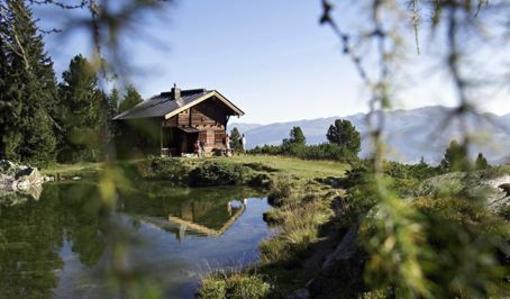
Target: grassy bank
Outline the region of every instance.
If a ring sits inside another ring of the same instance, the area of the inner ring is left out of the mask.
[[[190,172],[191,170],[207,163],[216,163],[227,166],[240,166],[248,168],[261,173],[265,173],[271,176],[287,176],[297,180],[311,180],[316,178],[333,177],[341,177],[349,167],[348,164],[330,161],[317,161],[303,160],[296,158],[271,156],[265,155],[237,155],[232,157],[213,157],[200,159],[192,158],[161,159],[175,162],[173,168],[169,166],[170,162],[167,165],[168,169],[160,169],[162,172],[158,174],[153,172],[154,178],[157,176],[164,176],[173,172]],[[88,163],[87,162],[72,164],[55,164],[41,170],[44,175],[53,176],[60,176],[64,178],[71,178],[74,176],[87,176],[97,174],[103,169],[104,163]],[[134,160],[116,164],[125,170],[130,167],[136,167],[141,165],[148,160]],[[158,179],[165,179],[165,177],[158,177]],[[154,169],[149,169],[146,171],[154,171]],[[165,175],[164,171],[168,171]]]
[[[97,162],[98,163],[84,162],[73,164],[57,164],[49,165],[48,167],[41,169],[41,173],[47,176],[51,176],[56,177],[58,176],[64,178],[71,178],[75,176],[81,176],[79,177],[86,176],[95,175],[103,169],[103,163]]]
[[[304,160],[296,158],[276,156],[260,155],[240,155],[240,156],[213,158],[214,160],[227,161],[234,163],[259,163],[276,169],[286,174],[294,176],[300,179],[310,179],[326,177],[340,177],[344,175],[346,170],[349,168],[348,164],[331,161],[318,161]]]

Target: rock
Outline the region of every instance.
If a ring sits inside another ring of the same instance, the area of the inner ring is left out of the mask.
[[[75,176],[71,179],[74,181],[78,181],[82,179],[80,176]]]
[[[500,212],[498,211],[509,209],[510,207],[510,175],[505,175],[500,177],[485,181],[484,184],[491,187],[492,191],[488,195],[488,205],[489,209],[495,212]]]
[[[340,242],[332,252],[327,255],[318,274],[307,285],[311,297],[316,298],[330,298],[330,294],[335,294],[336,298],[356,298],[359,290],[363,288],[363,279],[364,263],[363,252],[359,247],[357,240],[358,234],[358,227],[354,225],[348,229]],[[342,283],[337,283],[342,280]]]
[[[49,179],[42,175],[37,168],[24,165],[20,165],[7,160],[0,160],[0,202],[5,202],[16,203],[18,202],[14,199],[13,201],[10,195],[21,194],[28,195],[34,199],[38,199],[42,191],[42,184]],[[11,199],[7,201],[7,197]]]
[[[310,293],[307,288],[303,288],[295,291],[289,295],[288,294],[287,299],[309,299],[310,297]]]

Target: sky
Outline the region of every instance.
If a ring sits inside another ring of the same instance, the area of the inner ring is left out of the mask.
[[[141,30],[125,37],[123,45],[126,60],[136,67],[136,71],[130,73],[129,80],[140,92],[145,99],[168,89],[175,83],[179,88],[198,88],[217,89],[244,110],[247,114],[235,122],[256,123],[263,124],[335,116],[344,116],[367,111],[367,92],[349,59],[342,55],[339,42],[328,27],[320,26],[318,20],[321,13],[320,0],[217,0],[213,1],[187,0],[140,18]],[[430,68],[433,64],[421,63],[424,58],[416,56],[415,68],[409,72],[420,77],[420,81],[404,80],[395,108],[413,108],[438,104],[450,106],[455,104],[454,97],[444,80],[445,75]],[[54,61],[56,71],[59,76],[68,66],[70,59],[79,52],[90,56],[90,36],[82,30],[75,30],[64,37],[54,34],[46,37],[47,49]],[[484,109],[500,115],[510,113],[509,91],[502,91],[484,103]],[[62,17],[45,10],[35,10],[42,27],[65,26]],[[355,12],[346,11],[346,18],[356,20]]]

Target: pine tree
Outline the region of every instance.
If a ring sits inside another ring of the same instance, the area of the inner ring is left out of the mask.
[[[6,157],[10,159],[26,161],[30,163],[45,164],[54,160],[55,154],[56,140],[54,132],[55,124],[52,115],[56,106],[56,85],[52,62],[44,50],[44,44],[41,36],[37,31],[37,27],[32,17],[31,11],[22,0],[9,0],[5,8],[5,34],[2,38],[5,46],[4,51],[9,65],[4,78],[7,79],[4,96],[9,108],[9,112],[4,119],[6,133],[2,139],[2,146]]]
[[[441,168],[446,171],[465,171],[470,169],[470,162],[468,156],[467,147],[463,144],[459,144],[456,140],[452,140],[449,145],[445,152],[444,157],[440,164]]]
[[[339,146],[344,148],[354,156],[358,154],[361,149],[361,141],[360,134],[352,124],[350,121],[346,120],[337,119],[334,124],[330,126],[326,135],[327,138],[330,143],[339,145]]]
[[[5,144],[9,127],[9,123],[13,118],[13,110],[8,98],[8,79],[9,81],[8,74],[9,64],[7,54],[6,52],[7,48],[6,41],[8,29],[4,11],[2,6],[0,6],[0,92],[0,110],[2,113],[2,117],[0,117],[0,159],[6,158],[5,154],[6,150],[6,146]]]
[[[231,130],[230,137],[230,145],[231,149],[235,152],[241,152],[242,150],[240,141],[241,139],[241,135],[237,127],[235,127]]]
[[[305,145],[306,143],[306,139],[300,127],[296,126],[291,129],[289,133],[289,138],[284,138],[282,141],[282,146],[288,150],[290,146],[299,145]]]
[[[298,125],[297,127],[293,127],[290,132],[290,137],[289,142],[293,144],[299,145],[303,145],[306,144],[306,139],[303,133],[301,128]]]
[[[143,100],[141,96],[133,85],[131,85],[127,87],[126,94],[122,102],[120,103],[119,108],[119,113],[123,112],[132,108],[143,101]]]
[[[110,108],[109,112],[112,117],[112,118],[119,112],[120,94],[118,90],[119,89],[113,88],[110,94],[109,99],[109,106]]]
[[[61,102],[60,120],[65,131],[65,136],[62,142],[61,150],[59,154],[59,160],[67,162],[88,161],[94,161],[100,159],[101,147],[102,127],[105,127],[104,122],[106,111],[104,102],[106,97],[98,88],[98,80],[95,69],[82,55],[77,55],[71,61],[68,69],[62,74],[63,82],[59,85]]]
[[[485,158],[481,152],[480,152],[477,157],[476,162],[475,160],[475,165],[476,169],[480,170],[487,169],[489,166],[487,159]]]
[[[113,119],[119,112],[120,93],[119,93],[118,89],[114,88],[113,88],[110,94],[107,98],[107,111],[106,115],[107,119],[106,121],[108,125],[109,129],[110,139],[114,139],[118,134],[119,130],[116,123]]]

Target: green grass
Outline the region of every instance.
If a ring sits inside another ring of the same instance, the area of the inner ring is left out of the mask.
[[[80,176],[90,174],[94,174],[100,171],[102,168],[103,163],[99,162],[95,163],[87,162],[82,162],[74,164],[56,164],[48,166],[47,168],[41,169],[41,173],[48,176],[54,176],[59,175],[67,177],[76,176]]]
[[[319,177],[326,177],[330,176],[337,177],[342,177],[349,168],[348,164],[333,161],[311,160],[304,160],[296,158],[278,156],[258,155],[238,155],[231,157],[219,157],[207,158],[209,159],[235,162],[238,163],[259,163],[276,169],[289,175],[305,179],[311,179]]]
[[[298,158],[262,155],[238,155],[231,157],[213,157],[202,159],[195,159],[181,158],[185,161],[188,160],[192,164],[200,163],[202,161],[218,161],[228,163],[237,163],[241,164],[254,163],[259,163],[265,166],[276,169],[279,173],[295,177],[301,179],[308,180],[320,177],[340,177],[344,176],[345,172],[349,168],[348,164],[332,161],[303,160]],[[67,177],[78,175],[83,175],[101,171],[103,163],[91,163],[83,162],[74,164],[54,164],[40,171],[46,175],[59,175]]]

